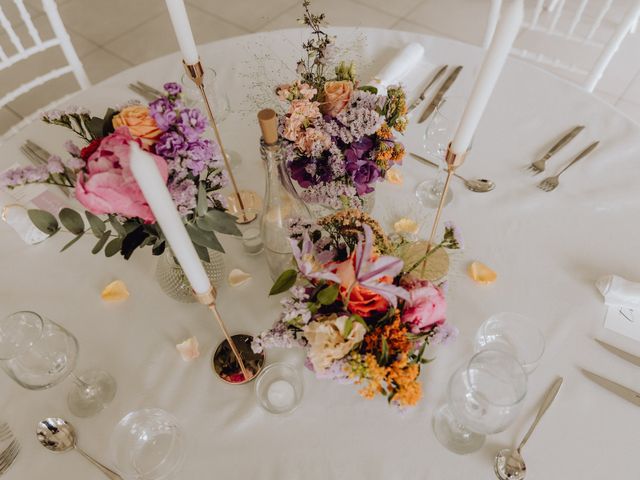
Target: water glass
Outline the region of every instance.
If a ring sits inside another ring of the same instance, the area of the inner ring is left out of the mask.
[[[216,71],[210,68],[204,68],[204,86],[207,98],[214,114],[217,123],[220,124],[227,118],[230,111],[230,104],[229,99],[226,93],[220,89],[216,78],[217,76]],[[184,73],[181,79],[181,83],[183,86],[183,97],[186,105],[191,108],[198,108],[206,117],[207,113],[207,109],[199,89],[191,79]]]
[[[439,165],[439,169],[436,178],[422,182],[417,186],[415,194],[421,204],[425,206],[437,207],[443,192],[447,167],[445,159],[449,144],[452,140],[466,104],[466,100],[462,97],[445,97],[432,114],[428,122],[423,139],[423,144],[425,156]],[[451,198],[451,193],[449,193],[447,203]]]
[[[527,317],[516,313],[504,312],[492,316],[481,325],[475,337],[474,346],[476,352],[489,349],[498,350],[509,353],[518,359],[527,374],[533,372],[538,365],[545,348],[545,338],[535,322]]]
[[[451,378],[448,387],[448,403],[440,408],[434,416],[433,426],[436,437],[448,449],[459,454],[471,453],[481,448],[487,435],[500,432],[507,428],[518,415],[527,391],[527,376],[517,359],[508,353],[496,350],[485,350],[474,355],[468,363],[456,371]]]
[[[122,418],[115,428],[111,438],[111,450],[116,464],[121,473],[127,478],[139,480],[159,480],[173,477],[180,467],[184,459],[184,436],[180,425],[174,416],[163,410],[155,409],[143,409],[131,412]]]
[[[300,372],[291,366],[285,363],[274,363],[265,368],[256,383],[256,395],[261,406],[270,413],[277,414],[287,414],[293,412],[301,402],[303,391],[303,387]]]

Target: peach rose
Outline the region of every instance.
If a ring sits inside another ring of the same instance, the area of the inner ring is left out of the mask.
[[[330,81],[325,83],[324,88],[324,103],[320,106],[323,113],[334,117],[338,114],[347,106],[353,90],[353,83],[350,81],[345,80],[341,81]]]
[[[163,133],[158,127],[155,121],[149,114],[148,107],[140,105],[133,105],[123,108],[118,115],[113,116],[112,123],[114,128],[123,127],[127,127],[132,136],[141,140],[145,146],[149,146],[153,144],[159,136]]]

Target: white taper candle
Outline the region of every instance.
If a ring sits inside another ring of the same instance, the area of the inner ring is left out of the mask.
[[[162,231],[175,256],[190,282],[194,291],[198,294],[205,294],[211,290],[210,282],[164,181],[151,155],[141,150],[135,142],[131,142],[130,168]]]
[[[185,63],[191,65],[195,64],[199,61],[199,57],[185,5],[183,0],[165,0],[170,17]]]
[[[501,16],[491,43],[486,54],[456,133],[452,141],[451,147],[452,153],[463,154],[468,150],[478,125],[505,63],[514,41],[519,31],[523,19],[524,11],[523,0],[511,0],[506,7]]]

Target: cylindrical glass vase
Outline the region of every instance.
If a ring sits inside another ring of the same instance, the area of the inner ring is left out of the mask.
[[[177,301],[185,303],[192,303],[196,302],[191,285],[182,268],[177,261],[171,250],[167,249],[158,259],[156,270],[156,280],[165,294]],[[212,250],[208,250],[210,262],[202,262],[203,266],[212,285],[217,289],[221,284],[225,276],[225,269],[224,255],[220,252]]]

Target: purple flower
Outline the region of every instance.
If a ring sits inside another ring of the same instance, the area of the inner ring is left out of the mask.
[[[51,174],[62,173],[66,170],[59,156],[51,155],[47,161],[47,171]]]
[[[347,162],[346,169],[353,181],[358,195],[363,195],[372,191],[374,189],[369,185],[381,177],[380,170],[374,162],[367,160],[358,160],[353,162]]]
[[[81,150],[78,146],[74,144],[71,140],[67,140],[64,144],[65,149],[66,149],[69,154],[75,157],[80,157]]]
[[[298,241],[294,239],[290,239],[293,253],[295,259],[300,273],[309,280],[326,280],[339,283],[340,279],[336,274],[326,269],[325,265],[333,259],[333,253],[329,251],[325,251],[317,254],[314,251],[314,245],[306,231],[303,233],[302,248],[299,248]]]
[[[429,344],[434,345],[445,345],[453,342],[458,335],[459,331],[457,327],[448,323],[443,324],[439,325],[435,328],[435,333],[431,339],[429,340]]]
[[[178,133],[173,131],[169,131],[160,136],[154,146],[155,153],[160,156],[165,157],[174,158],[187,149],[188,145],[184,139],[184,137]]]
[[[348,162],[353,162],[357,160],[363,159],[365,155],[373,148],[374,144],[373,140],[369,137],[364,137],[358,141],[351,144],[345,151],[345,156]]]
[[[355,283],[360,285],[384,297],[394,308],[397,304],[397,296],[409,301],[410,297],[409,292],[403,288],[391,284],[381,283],[380,279],[385,276],[395,277],[402,271],[403,265],[403,261],[397,257],[382,255],[372,261],[373,233],[370,227],[366,224],[363,226],[365,237],[360,239],[354,250],[354,267]]]
[[[205,131],[206,125],[206,119],[200,111],[194,107],[193,109],[185,109],[181,111],[177,123],[178,131],[183,134],[188,141],[191,142],[198,140],[199,136]]]
[[[176,121],[177,117],[175,110],[175,105],[170,100],[165,97],[161,97],[149,104],[149,113],[155,121],[159,128],[163,131],[168,131]]]
[[[168,94],[173,96],[177,96],[178,95],[182,92],[182,88],[178,83],[174,82],[168,82],[163,85],[163,87]]]
[[[191,171],[195,175],[199,175],[209,164],[213,157],[214,153],[213,145],[209,140],[198,138],[195,142],[189,143],[188,147],[186,151],[187,159],[185,164]]]
[[[251,347],[255,353],[261,353],[264,349],[275,348],[291,348],[297,346],[304,346],[304,341],[300,339],[296,339],[293,332],[289,330],[286,324],[278,319],[270,330],[264,332],[258,336],[254,337]]]
[[[168,185],[172,198],[178,209],[179,212],[183,217],[189,214],[196,208],[198,188],[193,180],[187,178],[179,182],[173,181]]]

